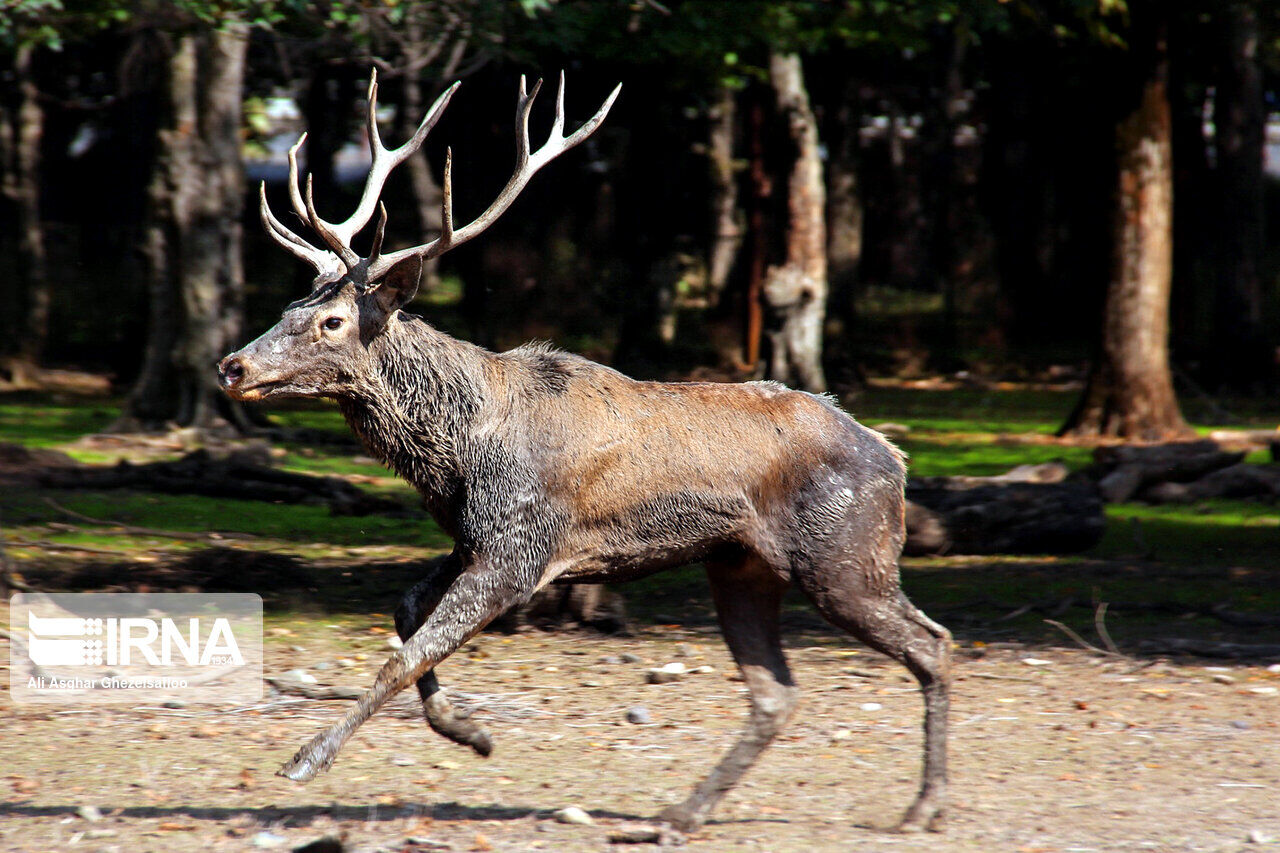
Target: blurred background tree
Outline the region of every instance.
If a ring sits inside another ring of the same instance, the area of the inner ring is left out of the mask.
[[[435,94],[458,77],[467,81],[425,150],[388,189],[391,242],[420,242],[438,226],[438,175],[445,145],[453,145],[459,216],[473,213],[502,181],[510,151],[509,109],[517,76],[567,73],[571,115],[623,80],[624,94],[609,122],[574,158],[535,182],[487,238],[450,255],[424,288],[420,310],[448,330],[496,348],[538,336],[645,377],[770,378],[851,395],[871,376],[907,380],[957,372],[974,379],[1083,379],[1084,390],[1063,431],[1135,438],[1175,437],[1186,431],[1177,395],[1266,394],[1276,390],[1280,315],[1278,184],[1280,9],[1264,0],[951,0],[810,2],[589,0],[223,0],[140,3],[40,0],[0,8],[0,164],[3,168],[3,380],[11,386],[38,385],[43,367],[72,366],[107,372],[126,399],[121,429],[252,430],[262,416],[230,407],[213,386],[212,361],[268,322],[302,288],[306,273],[263,240],[256,222],[256,182],[266,180],[273,203],[284,206],[285,152],[302,130],[321,215],[344,216],[363,175],[360,106],[370,66],[380,69],[387,138],[404,138]],[[545,103],[534,117],[535,133],[550,121]]]

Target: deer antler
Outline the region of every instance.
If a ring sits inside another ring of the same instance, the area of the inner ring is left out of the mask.
[[[512,177],[488,208],[474,220],[456,231],[453,224],[451,150],[447,151],[442,186],[442,229],[440,235],[429,243],[381,255],[387,212],[378,200],[389,173],[420,148],[459,86],[456,82],[438,97],[410,140],[390,151],[381,142],[376,115],[377,82],[375,69],[371,76],[368,96],[367,125],[372,161],[363,192],[354,214],[341,223],[329,223],[316,214],[310,174],[307,180],[305,198],[299,187],[297,153],[307,137],[305,132],[289,152],[289,193],[294,212],[322,238],[330,251],[315,247],[284,226],[270,211],[265,194],[265,182],[261,192],[261,217],[268,234],[287,251],[312,264],[319,273],[341,272],[340,266],[351,272],[363,265],[364,283],[375,282],[396,264],[410,257],[434,258],[480,234],[509,207],[533,175],[551,160],[585,140],[604,120],[622,88],[620,83],[592,117],[568,137],[564,137],[564,73],[560,75],[554,123],[547,141],[538,150],[530,152],[528,121],[534,99],[541,88],[541,79],[527,95],[525,77],[521,77],[516,113],[516,164]],[[351,247],[352,238],[367,225],[376,207],[381,211],[370,256],[363,260]]]

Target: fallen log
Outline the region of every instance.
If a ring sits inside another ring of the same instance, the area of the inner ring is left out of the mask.
[[[1075,553],[1093,547],[1101,538],[1105,525],[1101,500],[1093,484],[1080,479],[1054,483],[1004,481],[997,478],[964,478],[930,477],[912,479],[907,485],[907,540],[904,551],[907,555],[1020,553],[1024,554]]]
[[[1214,471],[1241,463],[1246,451],[1225,451],[1216,442],[1208,440],[1141,446],[1103,446],[1094,451],[1094,473],[1104,500],[1110,503],[1124,502],[1131,499],[1146,487],[1157,483],[1194,481]]]
[[[112,489],[126,488],[173,494],[191,494],[214,497],[296,504],[326,504],[335,515],[401,514],[407,509],[400,503],[371,495],[341,478],[287,472],[269,466],[270,456],[266,451],[240,450],[224,454],[216,454],[200,448],[176,460],[141,464],[122,461],[111,467],[76,466],[47,468],[37,474],[37,482],[49,488]]]
[[[1211,498],[1251,498],[1263,496],[1280,496],[1280,466],[1255,465],[1241,463],[1216,470],[1190,482],[1160,482],[1143,489],[1138,495],[1139,499],[1153,503],[1181,503]]]

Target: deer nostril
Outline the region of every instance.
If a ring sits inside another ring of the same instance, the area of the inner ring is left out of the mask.
[[[234,359],[221,366],[221,376],[222,384],[226,387],[232,387],[243,378],[245,371],[243,364],[237,359]]]

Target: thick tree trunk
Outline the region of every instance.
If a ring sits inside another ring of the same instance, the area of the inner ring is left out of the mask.
[[[1182,417],[1173,389],[1168,350],[1170,293],[1172,272],[1172,186],[1171,117],[1166,88],[1167,68],[1162,34],[1153,32],[1151,45],[1138,44],[1130,49],[1151,54],[1137,107],[1118,124],[1116,135],[1119,172],[1113,224],[1114,255],[1104,311],[1101,351],[1094,364],[1083,397],[1061,432],[1077,435],[1106,435],[1141,440],[1161,440],[1179,437],[1191,432]]]
[[[1215,98],[1216,149],[1219,174],[1219,278],[1214,289],[1214,366],[1219,383],[1249,390],[1274,379],[1274,352],[1262,327],[1262,255],[1264,236],[1264,151],[1265,109],[1259,49],[1259,20],[1253,5],[1239,1],[1223,4],[1224,26],[1222,70]]]
[[[12,384],[20,386],[34,381],[47,344],[51,303],[40,202],[40,150],[45,120],[32,70],[35,49],[27,44],[16,50],[13,63],[17,100],[7,129],[11,136],[6,147],[5,193],[13,203],[18,244],[18,267],[9,274],[20,291],[16,309],[7,322],[9,338],[4,346],[7,357],[3,368]]]
[[[817,125],[810,103],[798,54],[774,54],[770,58],[770,74],[779,112],[786,122],[794,149],[788,188],[787,256],[785,264],[768,270],[762,292],[772,318],[770,377],[817,393],[827,390],[821,361],[827,287],[825,192]]]
[[[712,228],[712,236],[708,264],[708,295],[713,305],[717,303],[727,284],[730,273],[739,253],[744,238],[738,203],[737,171],[734,159],[734,134],[736,111],[734,90],[722,83],[717,101],[709,115],[708,151],[710,169]]]
[[[148,262],[149,330],[142,372],[126,399],[116,430],[160,429],[173,424],[211,431],[249,424],[242,410],[225,399],[217,386],[214,365],[242,336],[244,284],[240,214],[243,202],[243,172],[239,159],[242,90],[248,27],[233,22],[216,31],[181,36],[169,58],[166,84],[168,113],[160,131],[160,149],[149,193],[150,213],[144,248]]]

